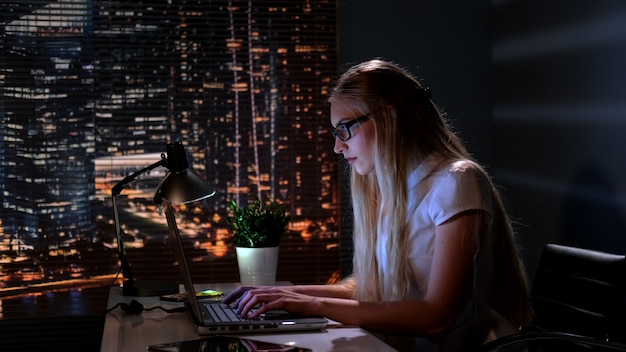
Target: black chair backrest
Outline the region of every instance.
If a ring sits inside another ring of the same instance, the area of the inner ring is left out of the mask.
[[[626,257],[622,255],[612,254],[592,250],[553,244],[547,244],[542,254],[532,288],[532,299],[535,312],[534,327],[545,330],[572,333],[607,340],[618,338],[624,299],[624,282],[626,278]]]

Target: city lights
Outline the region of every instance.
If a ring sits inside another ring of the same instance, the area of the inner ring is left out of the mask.
[[[340,185],[338,160],[328,139],[327,92],[338,67],[336,48],[336,5],[335,1],[243,2],[234,7],[218,2],[179,1],[174,4],[163,1],[58,0],[37,2],[39,6],[15,11],[16,15],[1,24],[0,83],[4,98],[0,106],[0,148],[3,156],[0,160],[0,248],[2,275],[0,290],[11,287],[81,278],[103,277],[106,285],[118,270],[109,198],[113,181],[142,167],[170,141],[182,140],[188,149],[190,167],[217,188],[217,195],[192,208],[179,209],[185,225],[180,231],[190,240],[194,263],[211,262],[214,266],[234,255],[223,222],[229,200],[244,201],[252,191],[284,201],[293,220],[285,250],[302,251],[299,256],[286,254],[286,259],[305,262],[325,255],[330,263],[338,263]],[[138,252],[147,260],[162,261],[167,258],[166,228],[151,195],[166,170],[156,169],[127,191],[120,201],[129,252]],[[339,268],[324,267],[321,272],[311,273],[312,280],[325,281]],[[172,256],[162,265],[174,266]],[[254,14],[249,22],[248,10]]]

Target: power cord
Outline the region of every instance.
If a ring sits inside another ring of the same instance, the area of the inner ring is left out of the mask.
[[[185,307],[180,307],[171,309],[167,309],[163,307],[159,306],[155,306],[150,308],[144,308],[144,306],[136,300],[131,300],[130,304],[124,303],[119,303],[114,306],[105,312],[108,313],[119,307],[125,312],[132,315],[136,315],[140,314],[144,311],[149,311],[157,309],[163,310],[164,312],[169,313],[185,312],[186,311]]]

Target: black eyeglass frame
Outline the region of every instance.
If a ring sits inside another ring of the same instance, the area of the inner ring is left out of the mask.
[[[340,124],[339,124],[330,131],[334,138],[338,138],[342,141],[345,142],[352,138],[351,128],[356,124],[360,124],[363,122],[367,121],[371,118],[370,114],[366,114],[361,116]],[[348,137],[344,139],[337,131],[340,129],[344,129],[347,131]]]

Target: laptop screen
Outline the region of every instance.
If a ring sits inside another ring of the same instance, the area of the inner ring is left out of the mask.
[[[177,258],[183,279],[183,282],[187,297],[186,303],[188,309],[191,309],[191,314],[196,321],[197,324],[203,325],[203,323],[200,305],[198,300],[195,296],[195,290],[189,268],[185,257],[182,239],[176,223],[173,209],[171,203],[165,200],[166,206],[165,207],[165,212],[168,224],[172,224],[175,226],[169,226],[170,230],[170,234],[172,238],[174,250]]]

